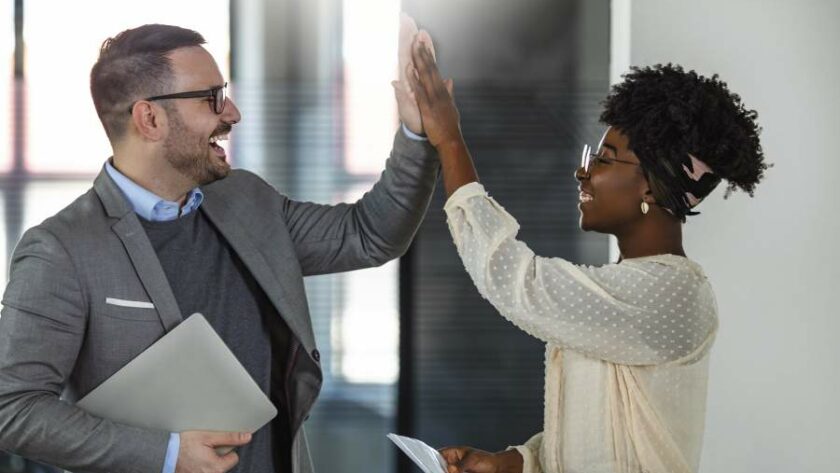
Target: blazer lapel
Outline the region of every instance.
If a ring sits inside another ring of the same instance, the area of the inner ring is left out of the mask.
[[[183,320],[181,312],[158,258],[145,232],[136,215],[131,213],[113,225],[112,228],[123,243],[142,283],[153,302],[167,332],[173,329]]]
[[[94,188],[101,200],[108,216],[118,220],[112,225],[112,229],[122,242],[143,285],[156,308],[157,312],[166,331],[170,331],[183,320],[181,312],[158,258],[137,216],[104,168],[94,182]]]
[[[204,188],[205,199],[201,207],[210,220],[238,255],[285,321],[294,335],[295,335],[309,354],[315,347],[314,337],[305,299],[296,294],[290,294],[288,289],[291,285],[280,280],[269,265],[280,265],[275,261],[268,261],[267,257],[273,259],[271,255],[266,255],[258,250],[249,234],[245,230],[221,195],[208,188]]]

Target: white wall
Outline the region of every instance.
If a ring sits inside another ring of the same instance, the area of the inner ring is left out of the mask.
[[[775,164],[752,199],[738,192],[725,202],[721,187],[698,208],[703,214],[689,219],[686,229],[686,252],[704,266],[717,292],[721,319],[720,332],[713,352],[706,433],[701,471],[711,473],[840,472],[840,311],[836,306],[840,290],[837,249],[840,238],[840,14],[840,1],[677,0],[631,0],[631,63],[641,65],[671,61],[705,74],[718,73],[750,108],[757,109],[763,129],[762,141],[767,159]]]

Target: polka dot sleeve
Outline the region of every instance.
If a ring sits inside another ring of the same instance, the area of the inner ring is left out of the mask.
[[[527,333],[544,341],[614,363],[633,365],[661,364],[689,356],[708,343],[716,332],[717,318],[713,293],[704,276],[686,258],[674,257],[665,262],[655,258],[639,258],[598,267],[576,265],[560,258],[548,258],[535,255],[526,244],[516,239],[519,227],[515,219],[487,194],[479,183],[472,183],[458,189],[446,203],[445,209],[450,230],[462,261],[480,293],[506,318]]]

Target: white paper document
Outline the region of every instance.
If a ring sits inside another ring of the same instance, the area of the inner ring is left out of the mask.
[[[425,473],[446,473],[447,462],[438,451],[419,440],[391,433],[386,436],[393,442]]]

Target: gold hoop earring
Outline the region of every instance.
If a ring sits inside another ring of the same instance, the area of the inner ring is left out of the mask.
[[[649,211],[650,207],[648,203],[643,201],[641,204],[641,212],[646,215]]]

